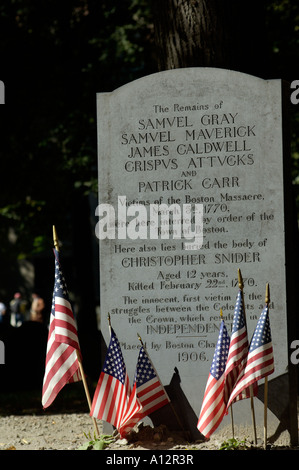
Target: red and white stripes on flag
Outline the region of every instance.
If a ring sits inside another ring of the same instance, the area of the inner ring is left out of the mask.
[[[136,383],[135,381],[129,400],[130,404],[128,407],[127,411],[124,415],[122,425],[118,428],[119,434],[120,432],[121,437],[125,437],[133,428],[144,416],[142,412],[142,406],[137,396],[136,391]]]
[[[228,355],[230,339],[223,319],[221,322],[219,334],[210,371],[207,382],[202,405],[197,426],[198,430],[207,438],[218,428],[226,412],[226,406],[224,398],[224,383],[225,377],[224,375],[225,367]]]
[[[243,301],[242,292],[240,288],[236,300],[229,350],[225,372],[225,382],[224,386],[225,402],[228,403],[233,389],[240,376],[245,366],[249,346]],[[235,396],[234,401],[249,397],[249,394],[240,394]],[[257,389],[255,387],[254,394],[257,394]]]
[[[122,436],[124,436],[129,433],[138,422],[155,411],[168,404],[170,400],[145,349],[142,345],[139,352],[135,375],[134,384],[132,394],[136,394],[138,400],[141,405],[141,409],[127,415],[124,420],[124,424],[119,431]]]
[[[272,343],[270,326],[268,305],[266,305],[261,314],[253,335],[250,345],[249,351],[245,366],[240,377],[233,390],[227,405],[229,407],[236,397],[248,390],[250,386],[256,385],[257,381],[273,373],[274,371],[274,360]]]
[[[54,250],[55,260],[55,279],[53,295],[47,346],[45,370],[42,393],[42,404],[44,408],[50,406],[59,392],[66,384],[80,380],[81,378],[77,356],[77,350],[80,355],[80,349],[75,321],[71,305],[69,299],[66,285],[59,261],[59,254],[57,250]]]
[[[131,389],[124,361],[119,342],[112,327],[111,330],[111,337],[105,360],[94,395],[91,408],[90,415],[96,418],[110,423],[118,429],[122,426],[125,417],[130,410],[131,414],[140,409],[140,405],[137,399],[131,393]]]

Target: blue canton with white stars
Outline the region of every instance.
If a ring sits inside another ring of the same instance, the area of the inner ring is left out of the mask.
[[[227,358],[229,350],[230,339],[225,325],[223,321],[221,323],[219,335],[213,358],[212,364],[210,369],[210,373],[217,381],[221,377],[224,372],[226,365]]]
[[[242,297],[242,293],[241,290],[239,290],[236,301],[233,323],[232,328],[232,334],[236,332],[245,326],[245,317],[243,307]]]
[[[104,364],[103,368],[103,372],[112,376],[119,380],[123,385],[125,382],[126,369],[119,342],[112,328],[111,330],[111,337]]]
[[[139,354],[137,367],[136,370],[135,380],[137,385],[137,387],[141,386],[142,384],[154,378],[156,375],[155,371],[143,347],[141,347]]]
[[[271,334],[269,317],[268,312],[268,306],[265,306],[265,307],[260,317],[254,332],[251,342],[249,350],[250,352],[259,347],[271,342]]]
[[[51,312],[55,317],[55,296],[58,296],[65,299],[69,301],[67,288],[65,279],[63,275],[59,261],[59,254],[56,249],[55,251],[54,249],[55,255],[55,279],[53,296],[52,301],[52,308]]]

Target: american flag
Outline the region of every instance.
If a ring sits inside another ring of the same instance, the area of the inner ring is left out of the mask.
[[[226,405],[224,399],[224,377],[225,367],[228,355],[230,340],[224,321],[222,319],[219,334],[210,371],[207,382],[202,405],[197,426],[198,430],[207,438],[217,429],[221,422],[226,411]]]
[[[228,356],[225,373],[225,400],[227,404],[230,400],[231,404],[230,398],[232,391],[245,366],[247,356],[249,347],[243,300],[242,292],[240,288],[236,300],[230,343]],[[234,401],[250,397],[250,391],[248,389],[245,394],[240,394],[235,396]],[[256,386],[253,391],[254,396],[257,392]]]
[[[59,392],[66,384],[81,380],[81,377],[77,355],[77,350],[80,355],[80,349],[75,320],[70,302],[66,285],[59,260],[59,253],[55,248],[54,252],[55,258],[55,280],[53,293],[47,346],[45,370],[42,394],[42,404],[45,409],[53,402]]]
[[[120,345],[113,328],[111,328],[111,335],[108,349],[106,355],[105,360],[93,398],[90,415],[94,417],[108,422],[118,429],[121,427],[125,416],[129,410],[140,409],[140,406],[131,394],[131,390],[125,364]]]
[[[250,385],[257,384],[257,381],[273,373],[274,371],[274,360],[270,326],[268,305],[266,305],[261,314],[253,335],[250,346],[245,368],[233,391],[229,401],[228,406],[232,403],[236,396],[248,389]]]
[[[135,389],[137,397],[142,407],[140,410],[126,417],[123,427],[120,431],[121,435],[126,435],[134,426],[139,421],[170,402],[169,398],[159,378],[144,346],[141,346],[139,353],[135,374],[133,393]]]

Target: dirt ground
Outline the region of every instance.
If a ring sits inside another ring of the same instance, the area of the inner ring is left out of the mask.
[[[86,413],[71,413],[67,414],[52,414],[36,415],[32,414],[0,416],[0,450],[77,450],[94,439],[94,424],[91,417]],[[121,439],[116,435],[106,439],[104,449],[117,451],[130,450],[219,450],[223,442],[232,437],[230,433],[217,435],[204,442],[190,442],[180,432],[170,432],[164,424],[157,427],[141,426],[131,434],[130,439]],[[258,445],[254,446],[251,438],[245,438],[246,449],[263,449],[263,439],[258,439]],[[286,446],[268,446],[268,449],[279,450],[287,450]],[[100,421],[97,421],[98,429],[103,438],[103,429]],[[236,437],[239,442],[244,439]],[[298,447],[292,450],[299,450]]]
[[[87,413],[69,413],[71,414],[20,415],[12,415],[0,417],[0,450],[77,450],[92,439],[94,435],[94,428],[93,421]],[[219,450],[225,439],[224,435],[213,437],[205,442],[188,442],[181,433],[170,432],[164,424],[156,428],[148,426],[141,427],[138,431],[132,433],[130,439],[120,439],[115,435],[112,442],[105,446],[106,450],[122,451],[127,450],[198,450]],[[263,441],[258,438],[258,446],[253,446],[252,439],[246,439],[246,449],[263,449]],[[286,446],[269,446],[268,449],[279,450],[287,450]],[[103,431],[100,420],[97,422],[101,436]],[[227,439],[232,438],[229,432]],[[298,447],[292,450],[299,450]]]
[[[45,411],[41,408],[39,397],[24,393],[16,396],[0,396],[0,450],[59,450],[70,451],[77,450],[94,439],[94,422],[86,410],[86,403],[81,396],[70,397],[68,396],[57,398],[57,404]],[[179,450],[183,451],[208,450],[219,450],[223,442],[232,437],[231,430],[216,433],[207,441],[190,442],[182,433],[169,431],[165,425],[161,425],[155,428],[143,425],[139,425],[136,432],[131,433],[130,439],[119,439],[115,434],[110,441],[107,437],[104,449],[113,451],[134,450]],[[246,449],[264,449],[263,436],[259,430],[257,446],[253,446],[252,430],[248,430],[241,436],[235,436],[239,443],[245,439]],[[280,450],[286,450],[291,449],[282,443],[275,445],[269,445],[267,449]],[[98,429],[102,438],[104,433],[101,421],[97,421]],[[291,450],[299,450],[297,447]]]
[[[42,415],[36,416],[32,415],[18,416],[14,415],[0,418],[0,449],[5,450],[75,450],[90,440],[86,436],[94,437],[94,429],[92,419],[85,413],[73,413],[72,414]],[[160,426],[156,429],[148,427],[144,427],[140,432],[135,434],[130,441],[114,437],[114,442],[109,445],[108,449],[117,450],[140,449],[180,449],[193,448],[194,446],[178,435],[168,432],[164,426]],[[101,422],[98,422],[98,428],[102,435],[102,429]],[[202,444],[202,448],[207,448],[207,445]]]

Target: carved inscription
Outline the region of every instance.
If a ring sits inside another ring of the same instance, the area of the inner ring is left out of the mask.
[[[117,195],[125,194],[127,206],[142,205],[150,210],[150,204],[203,204],[203,247],[199,250],[185,250],[183,236],[180,240],[172,238],[175,228],[170,225],[167,238],[163,236],[165,231],[162,222],[158,229],[159,239],[119,239],[102,241],[102,250],[106,249],[101,276],[105,277],[102,310],[104,316],[109,310],[113,324],[127,332],[119,338],[124,351],[136,351],[140,347],[136,332],[140,334],[154,360],[171,375],[173,366],[188,366],[188,375],[196,374],[206,377],[218,335],[221,308],[229,332],[231,328],[238,286],[237,269],[241,269],[244,281],[245,305],[249,331],[253,330],[264,304],[264,287],[270,270],[273,277],[282,275],[274,270],[273,253],[283,246],[283,237],[277,229],[283,222],[282,204],[279,195],[279,173],[276,168],[269,187],[271,164],[271,145],[265,145],[268,129],[273,142],[271,124],[267,124],[269,108],[259,106],[259,95],[253,100],[229,97],[216,90],[199,99],[188,95],[160,96],[141,99],[119,110],[118,125],[112,124],[113,142],[110,155],[109,189],[105,184],[103,174],[101,201],[116,205]],[[274,293],[270,307],[280,309],[283,300]]]

